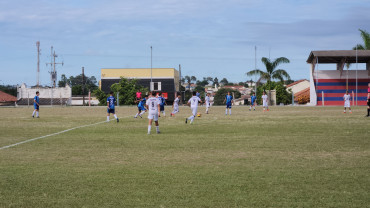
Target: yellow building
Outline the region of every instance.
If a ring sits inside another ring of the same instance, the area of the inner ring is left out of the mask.
[[[102,68],[101,71],[101,80],[99,84],[100,89],[107,93],[110,91],[111,85],[120,81],[120,76],[129,79],[137,79],[139,84],[147,88],[151,91],[160,91],[168,95],[168,101],[174,101],[175,93],[179,91],[180,83],[180,75],[179,71],[174,68],[152,68],[154,69],[146,68]]]

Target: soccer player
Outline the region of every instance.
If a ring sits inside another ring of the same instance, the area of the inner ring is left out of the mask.
[[[229,115],[231,115],[231,107],[233,102],[234,104],[233,98],[230,94],[230,92],[227,92],[227,94],[225,98],[224,103],[226,102],[226,108],[225,115],[227,115],[227,111],[229,108]]]
[[[265,112],[265,110],[269,111],[268,104],[268,96],[267,96],[265,91],[263,91],[262,99],[263,101],[263,112]]]
[[[175,116],[174,115],[179,112],[179,102],[181,98],[181,96],[182,95],[178,94],[176,99],[174,100],[173,107],[173,113],[172,111],[171,116]]]
[[[115,113],[115,106],[116,100],[114,96],[113,97],[113,93],[111,90],[110,95],[111,96],[107,98],[107,122],[109,122],[109,118],[111,113],[112,113],[117,121],[118,124],[119,120]]]
[[[37,91],[36,94],[35,98],[34,96],[34,101],[33,106],[34,104],[34,110],[32,115],[33,119],[36,112],[36,117],[39,118],[39,91]]]
[[[142,116],[146,111],[145,104],[148,97],[146,95],[145,97],[139,100],[138,109],[138,113],[133,117],[136,118],[138,117],[136,116],[140,116],[141,119],[142,117]]]
[[[370,83],[368,83],[368,88],[367,103],[368,107],[367,108],[367,116],[365,117],[370,117]]]
[[[207,93],[206,97],[205,98],[206,110],[206,114],[208,114],[210,106],[210,93]]]
[[[189,99],[188,104],[189,105],[190,105],[192,112],[192,116],[191,116],[187,118],[186,118],[185,122],[186,124],[189,119],[191,124],[192,124],[196,115],[197,115],[197,110],[199,101],[201,104],[202,102],[200,98],[196,96],[196,92],[193,92],[193,96]]]
[[[251,97],[251,102],[249,110],[250,112],[252,108],[252,106],[255,112],[256,98],[255,93],[253,93],[253,95]]]
[[[147,101],[146,100],[146,105],[149,111],[148,120],[149,118],[148,130],[148,134],[150,134],[151,130],[152,123],[153,119],[155,122],[157,135],[158,134],[160,133],[159,128],[158,118],[160,113],[159,114],[160,104],[158,98],[155,97],[155,92],[149,92],[149,97]]]
[[[160,106],[160,111],[165,117],[165,112],[164,105],[167,105],[164,97],[162,97],[162,93],[160,91],[157,98],[158,99]]]
[[[347,93],[343,96],[344,102],[345,100],[344,105],[344,113],[346,113],[346,109],[347,107],[349,108],[349,112],[352,113],[351,110],[350,103],[351,97],[348,93],[348,91],[345,92]]]

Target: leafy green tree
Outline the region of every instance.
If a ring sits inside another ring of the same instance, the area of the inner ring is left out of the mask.
[[[107,99],[109,95],[105,93],[100,89],[99,88],[95,90],[94,89],[93,93],[99,101],[99,105],[106,106],[107,104]]]
[[[69,85],[68,78],[64,75],[66,74],[62,74],[61,77],[61,78],[58,83],[58,87],[65,87],[68,82]]]
[[[213,85],[219,85],[219,82],[217,77],[216,76],[213,80]]]
[[[218,90],[214,98],[214,104],[217,105],[223,105],[223,100],[224,102],[225,97],[227,94],[227,92],[230,92],[232,96],[233,92],[235,96],[234,99],[237,99],[241,97],[241,93],[239,91],[228,88],[222,88]]]
[[[193,80],[195,82],[197,80],[195,76],[186,76],[184,78],[185,80],[188,84],[189,91],[190,89],[190,85]]]
[[[87,95],[89,90],[93,91],[92,92],[98,88],[96,78],[93,76],[89,77],[85,75],[84,76],[84,80],[85,88],[86,89],[82,90],[83,86],[82,78],[82,74],[75,76],[70,76],[68,79],[64,74],[61,75],[61,79],[58,83],[58,86],[61,87],[65,87],[66,84],[69,84],[72,88],[72,95]]]
[[[149,91],[148,89],[142,86],[137,84],[138,80],[134,79],[127,79],[123,77],[121,77],[120,83],[116,83],[111,86],[111,91],[113,92],[115,96],[119,93],[119,98],[118,98],[120,106],[121,105],[135,105],[136,98],[136,94],[137,90],[140,90],[144,96]],[[106,105],[106,100],[109,96],[109,94],[105,94],[102,90],[98,89],[94,90],[94,94],[97,98],[99,101],[99,105]]]
[[[268,87],[269,93],[269,102],[271,106],[271,95],[270,90],[272,89],[270,84],[272,80],[278,80],[282,82],[284,82],[284,78],[289,79],[290,79],[290,77],[288,73],[283,69],[276,69],[280,64],[285,63],[290,63],[289,59],[282,57],[278,58],[273,61],[272,62],[269,58],[263,57],[261,60],[264,65],[265,65],[267,71],[263,71],[259,69],[252,70],[246,73],[248,77],[249,76],[253,76],[256,75],[260,76],[259,80],[256,82],[258,83],[262,80],[266,80],[268,85],[270,86]]]
[[[261,105],[262,103],[262,99],[261,99],[263,91],[267,91],[271,86],[271,89],[275,89],[276,93],[276,104],[278,104],[282,103],[286,105],[292,103],[292,93],[288,92],[287,92],[286,88],[282,82],[269,82],[271,83],[266,83],[257,87],[257,94],[256,92],[257,99],[257,103]],[[269,97],[270,98],[271,93],[268,94],[270,94]]]
[[[116,83],[111,86],[111,89],[114,93],[115,94],[119,93],[119,104],[122,105],[135,105],[136,97],[136,93],[138,89],[144,96],[149,91],[148,89],[142,86],[137,84],[138,80],[134,79],[127,79],[123,77],[121,77],[120,83]]]
[[[225,78],[223,78],[220,82],[221,84],[226,85],[229,83],[227,79]]]

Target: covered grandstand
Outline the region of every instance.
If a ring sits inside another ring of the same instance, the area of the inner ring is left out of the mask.
[[[366,105],[368,83],[370,83],[370,50],[333,50],[331,51],[312,51],[307,60],[310,65],[310,103],[313,105],[343,105],[343,96],[347,89],[353,98],[352,105]],[[320,70],[320,66],[325,64],[336,64],[336,68],[331,70]],[[347,64],[354,64],[355,70],[344,69]],[[366,69],[358,69],[358,64],[366,64]]]

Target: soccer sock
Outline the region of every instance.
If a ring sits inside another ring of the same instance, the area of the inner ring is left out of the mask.
[[[36,111],[36,117],[39,117],[39,113],[40,112]]]
[[[109,121],[109,116],[107,116],[107,121]]]
[[[35,109],[32,114],[32,116],[34,116],[36,111]]]
[[[162,111],[162,112],[165,117],[165,111]]]
[[[194,116],[190,116],[189,118],[188,116],[188,120],[193,120],[194,118]]]
[[[370,108],[367,109],[368,113],[368,116],[370,116]]]
[[[116,120],[117,118],[117,117],[115,113],[114,116]]]
[[[252,109],[251,105],[249,109],[251,110]]]
[[[141,116],[142,115],[146,112],[144,111],[142,111],[139,115]]]
[[[159,126],[156,126],[156,132],[159,132]]]
[[[226,107],[225,113],[227,116],[227,109]]]
[[[151,125],[148,125],[148,135],[151,131]]]
[[[138,112],[134,117],[136,118],[139,114]]]

